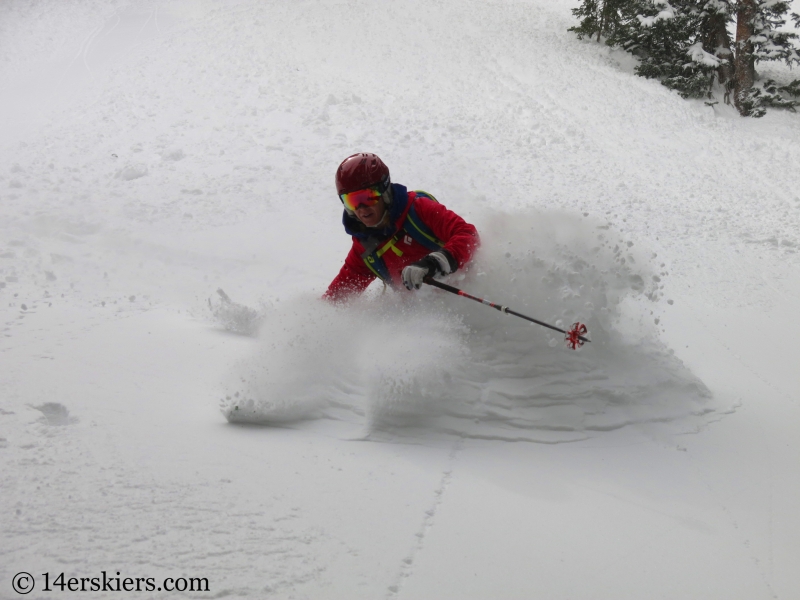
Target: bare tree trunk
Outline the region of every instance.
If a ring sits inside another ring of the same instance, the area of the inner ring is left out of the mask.
[[[749,115],[750,109],[746,104],[746,100],[753,86],[755,75],[754,46],[750,40],[754,33],[754,23],[757,11],[756,0],[740,0],[737,16],[735,65],[734,86],[734,104],[742,116]]]
[[[733,52],[731,48],[731,39],[727,29],[728,15],[724,13],[718,13],[711,16],[705,24],[705,30],[703,34],[703,49],[707,52],[726,62],[717,67],[717,76],[719,83],[726,87],[726,103],[728,103],[728,97],[734,82],[735,69]]]
[[[608,0],[598,0],[598,7],[600,11],[600,19],[597,37],[597,42],[600,42],[601,34],[605,26],[606,6]]]

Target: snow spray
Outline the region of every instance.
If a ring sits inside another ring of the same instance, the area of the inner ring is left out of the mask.
[[[264,316],[257,353],[234,369],[221,407],[225,417],[234,422],[273,423],[314,418],[348,422],[374,435],[431,435],[441,433],[470,437],[552,443],[584,439],[621,427],[654,424],[679,431],[694,430],[708,422],[717,411],[707,389],[658,339],[658,328],[647,317],[648,307],[659,301],[664,291],[652,255],[598,221],[559,213],[492,213],[475,219],[484,242],[472,265],[445,280],[480,294],[503,288],[504,300],[526,311],[532,310],[559,327],[577,321],[588,324],[593,342],[576,352],[565,348],[561,337],[428,287],[414,292],[381,290],[377,285],[344,306],[334,306],[311,296],[276,305]]]

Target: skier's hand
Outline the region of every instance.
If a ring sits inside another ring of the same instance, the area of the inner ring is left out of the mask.
[[[409,290],[420,288],[425,277],[439,275],[446,275],[455,271],[454,264],[455,262],[449,254],[445,251],[438,251],[430,254],[404,268],[401,275],[404,286]]]

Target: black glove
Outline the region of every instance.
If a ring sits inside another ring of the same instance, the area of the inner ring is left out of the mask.
[[[445,250],[440,250],[429,254],[423,258],[405,267],[402,271],[401,277],[405,286],[408,290],[419,289],[421,286],[425,277],[450,274],[456,270],[457,264],[454,258]]]

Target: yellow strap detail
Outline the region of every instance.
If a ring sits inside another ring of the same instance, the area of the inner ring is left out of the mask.
[[[398,248],[395,245],[400,238],[396,235],[392,238],[383,246],[376,252],[376,257],[380,258],[390,249],[399,257],[403,256],[403,252]]]

